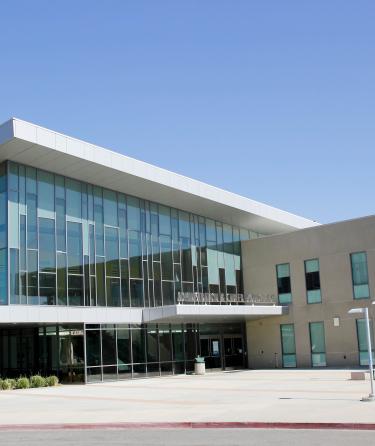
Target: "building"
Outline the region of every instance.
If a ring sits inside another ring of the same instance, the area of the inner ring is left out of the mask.
[[[371,216],[292,232],[244,242],[243,257],[244,287],[247,291],[256,294],[261,293],[277,295],[280,304],[288,305],[289,313],[282,316],[247,322],[247,337],[249,349],[249,366],[253,368],[276,367],[320,367],[324,366],[343,367],[368,365],[368,356],[365,321],[348,314],[349,309],[368,306],[372,317],[375,310],[371,305],[370,298],[375,296],[375,217]]]
[[[373,245],[372,218],[322,227],[315,222],[150,165],[18,119],[11,119],[0,127],[0,375],[7,376],[36,373],[57,373],[63,381],[99,381],[191,372],[196,355],[205,356],[207,368],[266,367],[325,365],[354,365],[365,362],[361,322],[350,321],[344,313],[349,305],[369,303],[371,277],[365,285],[365,264]],[[354,289],[348,281],[348,273],[338,258],[335,271],[328,258],[341,255],[352,261]],[[308,285],[308,299],[317,303],[312,305],[306,301],[305,278]],[[309,347],[310,338],[319,344],[319,349]],[[350,298],[353,289],[360,301]],[[359,338],[357,350],[352,340]]]

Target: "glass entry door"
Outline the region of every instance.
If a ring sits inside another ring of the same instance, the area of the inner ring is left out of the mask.
[[[223,369],[221,346],[221,340],[219,336],[215,337],[215,336],[203,336],[200,338],[201,356],[205,358],[206,369]]]
[[[207,325],[200,326],[199,340],[200,338],[200,355],[205,358],[206,369],[228,370],[238,369],[246,368],[246,341],[244,335],[244,327],[231,325]]]
[[[240,368],[244,367],[244,353],[243,340],[241,336],[224,336],[224,366],[226,369],[235,368]]]

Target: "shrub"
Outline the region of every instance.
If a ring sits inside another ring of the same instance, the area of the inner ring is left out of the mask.
[[[17,379],[15,388],[20,389],[25,389],[30,387],[30,382],[28,378],[26,377],[21,377]]]
[[[52,375],[45,378],[46,384],[48,386],[57,386],[59,382],[58,376]]]
[[[3,390],[9,390],[13,387],[12,386],[10,382],[9,379],[0,379],[0,389]]]
[[[4,390],[9,390],[13,388],[12,385],[12,383],[10,379],[3,379],[5,380],[0,380],[1,389]]]
[[[46,385],[46,379],[43,377],[39,375],[35,375],[30,377],[30,383],[31,387],[36,388],[41,387],[45,387]]]
[[[11,389],[15,389],[16,387],[16,379],[8,379],[8,380],[10,383]]]

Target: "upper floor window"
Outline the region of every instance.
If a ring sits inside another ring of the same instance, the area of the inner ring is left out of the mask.
[[[314,303],[321,303],[320,275],[319,260],[317,259],[312,259],[304,261],[305,267],[305,278],[307,294],[307,301],[309,304]]]
[[[290,263],[285,263],[283,264],[278,264],[276,267],[277,276],[278,298],[280,304],[291,303],[292,299],[291,289],[290,270]]]
[[[352,276],[353,290],[353,294],[355,299],[368,298],[370,297],[369,289],[368,274],[367,261],[367,257],[365,252],[357,252],[350,255],[351,262]]]

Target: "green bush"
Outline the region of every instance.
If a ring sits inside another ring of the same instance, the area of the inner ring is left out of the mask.
[[[0,379],[0,390],[5,390],[14,389],[16,385],[16,381],[15,379],[5,378],[4,379]]]
[[[46,384],[48,386],[57,386],[59,382],[58,376],[52,375],[45,378]]]
[[[44,387],[48,384],[46,384],[46,379],[43,377],[39,375],[35,375],[30,377],[30,383],[31,387],[36,388],[40,387]]]
[[[15,387],[17,389],[26,389],[30,387],[30,382],[28,378],[26,377],[21,377],[17,379]]]
[[[9,379],[0,379],[0,389],[3,390],[10,390],[12,387],[12,385]]]
[[[26,389],[31,387],[34,388],[44,387],[51,386],[57,386],[59,382],[58,376],[52,375],[47,377],[43,377],[39,375],[34,375],[29,378],[25,377],[20,377],[16,380],[17,379],[10,379],[6,378],[4,379],[0,379],[0,390],[22,389]]]

